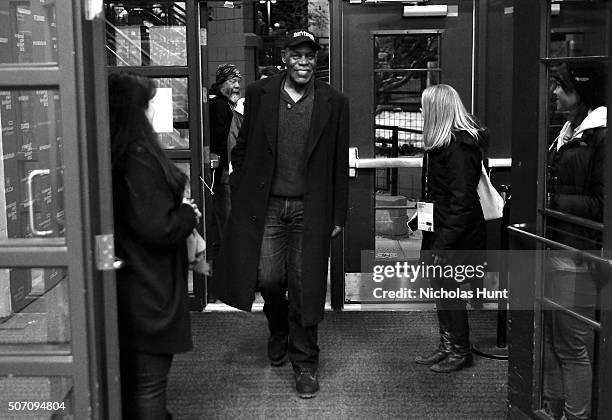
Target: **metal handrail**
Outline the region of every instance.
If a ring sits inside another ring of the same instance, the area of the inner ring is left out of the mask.
[[[543,305],[563,312],[570,316],[579,320],[582,322],[587,324],[599,331],[601,330],[601,323],[600,323],[582,315],[550,299],[545,297],[541,297],[536,299],[539,303]]]
[[[357,159],[353,167],[358,169],[397,168],[405,167],[412,168],[422,168],[422,158],[418,157],[397,157],[395,158],[377,158]]]
[[[549,209],[543,209],[539,210],[542,215],[546,216],[563,221],[571,223],[578,226],[584,227],[601,232],[605,229],[603,223],[599,222],[592,221],[592,220],[553,210]]]
[[[421,168],[423,165],[423,157],[404,157],[382,158],[359,158],[356,146],[349,149],[349,168],[354,169],[403,168]],[[489,168],[511,168],[512,164],[512,158],[488,158],[488,164]]]
[[[612,266],[612,260],[593,254],[593,253],[582,250],[551,240],[529,232],[523,230],[516,226],[509,226],[508,231],[522,237],[536,241],[554,248],[573,252],[574,253],[589,260],[602,264],[606,264]]]

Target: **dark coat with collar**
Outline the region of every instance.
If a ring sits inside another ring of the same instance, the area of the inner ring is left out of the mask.
[[[607,128],[601,127],[585,131],[581,138],[574,139],[564,144],[558,151],[554,149],[549,157],[547,206],[551,209],[599,222],[603,221],[605,142]],[[549,218],[548,227],[548,238],[579,249],[590,250],[600,249],[602,237],[600,232],[568,222]]]
[[[453,133],[453,139],[447,147],[437,148],[427,152],[422,179],[425,184],[425,175],[428,171],[428,199],[434,203],[434,232],[423,232],[422,250],[435,251],[446,259],[449,264],[481,264],[483,255],[478,256],[473,251],[486,249],[486,228],[477,190],[481,173],[482,155],[481,148],[486,141],[483,137],[479,142],[465,131],[458,131]],[[428,262],[427,253],[422,253],[422,258]]]
[[[209,100],[209,109],[211,129],[211,152],[218,154],[220,161],[220,167],[227,170],[229,166],[228,163],[229,159],[227,151],[227,143],[233,116],[232,108],[228,99],[224,96],[216,85],[211,88],[210,94],[215,96]],[[221,177],[217,177],[216,183],[220,182]]]
[[[124,261],[123,267],[116,272],[120,343],[122,347],[128,347],[135,351],[157,354],[168,354],[188,351],[192,347],[187,284],[188,267],[186,239],[197,224],[195,213],[189,205],[181,204],[181,197],[171,190],[161,166],[152,154],[139,147],[134,146],[113,169],[113,195],[115,226],[115,243],[117,256]]]
[[[275,169],[280,91],[285,72],[276,76],[258,81],[248,86],[246,92],[244,121],[235,147],[232,152],[232,163],[234,170],[229,178],[232,189],[232,207],[220,253],[215,263],[213,293],[225,303],[243,310],[250,310],[253,303],[266,211]],[[302,271],[303,280],[301,302],[303,326],[315,325],[323,319],[326,293],[330,233],[335,225],[344,226],[346,216],[348,196],[348,155],[349,113],[348,100],[344,95],[325,83],[315,79],[314,90],[315,96],[307,144],[304,201],[304,225]]]

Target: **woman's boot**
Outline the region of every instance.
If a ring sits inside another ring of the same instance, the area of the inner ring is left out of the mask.
[[[459,370],[472,365],[473,361],[469,341],[469,327],[467,311],[464,309],[459,309],[440,311],[444,313],[443,318],[448,320],[450,326],[449,331],[449,335],[452,345],[450,354],[446,358],[431,366],[431,370],[438,373],[448,373]]]
[[[439,323],[440,341],[439,347],[430,354],[426,355],[420,355],[415,358],[415,363],[425,365],[433,365],[442,361],[452,352],[452,339],[450,331],[450,320],[446,311],[437,311],[438,319]]]

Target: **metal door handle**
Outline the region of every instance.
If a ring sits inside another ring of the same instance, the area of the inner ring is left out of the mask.
[[[35,236],[49,236],[54,232],[51,230],[39,230],[35,227],[34,216],[34,209],[33,186],[33,181],[36,176],[50,175],[50,169],[38,169],[30,172],[27,179],[27,188],[29,211],[29,224],[31,232]]]
[[[405,157],[383,158],[367,158],[363,159],[359,158],[358,149],[357,147],[351,147],[349,150],[349,173],[351,177],[357,176],[356,169],[399,168],[421,168],[423,164],[422,161],[423,161],[422,157]],[[512,158],[489,158],[488,160],[489,168],[511,168],[512,164]]]

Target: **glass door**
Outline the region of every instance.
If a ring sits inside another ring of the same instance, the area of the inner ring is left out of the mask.
[[[195,199],[204,214],[203,193],[202,157],[201,84],[198,54],[199,28],[198,10],[195,0],[185,2],[169,1],[155,3],[139,1],[105,1],[107,66],[109,72],[128,70],[152,78],[156,83],[160,102],[170,105],[156,112],[159,123],[153,125],[167,154],[190,179],[184,194]],[[205,284],[203,275],[190,271],[188,285],[192,310],[201,310],[205,304]]]
[[[610,164],[610,133],[606,130],[610,97],[610,3],[605,1],[540,1],[537,7],[522,1],[515,8],[517,22],[529,13],[535,16],[524,22],[525,40],[533,45],[517,52],[520,61],[539,59],[538,67],[520,76],[525,83],[520,92],[515,89],[515,100],[523,105],[525,114],[537,115],[513,140],[513,156],[519,163],[512,183],[519,186],[528,174],[539,182],[513,192],[515,202],[521,203],[510,228],[513,245],[510,266],[511,349],[510,353],[509,398],[511,406],[533,418],[551,419],[568,418],[604,419],[609,417],[610,365],[608,358],[611,333],[609,298],[610,294],[610,254],[609,195],[612,172]],[[515,123],[525,115],[515,115]],[[526,46],[519,40],[519,49]]]
[[[83,40],[92,27],[82,27],[84,12],[79,2],[61,1],[1,0],[0,5],[0,364],[0,418],[96,418],[118,414],[118,394],[117,363],[113,353],[117,347],[114,320],[114,275],[104,269],[113,267],[111,198],[109,189],[91,188],[98,177],[91,168],[96,167],[103,173],[111,173],[98,149],[110,151],[103,135],[98,138],[87,132],[88,111],[94,108],[94,101],[86,104],[84,97],[94,78],[93,63],[85,59]],[[106,255],[106,263],[96,267],[92,257],[98,250]],[[108,234],[100,237],[100,247],[96,248],[94,234]],[[92,45],[87,56],[94,57]]]
[[[475,55],[472,2],[443,2],[447,7],[447,15],[436,17],[403,17],[401,6],[383,4],[366,7],[343,2],[338,24],[342,29],[342,89],[349,97],[351,108],[351,133],[349,213],[344,238],[344,283],[342,303],[395,304],[399,305],[430,303],[431,299],[420,299],[410,292],[428,286],[399,275],[383,275],[383,271],[392,272],[397,265],[412,264],[418,261],[421,241],[420,231],[412,235],[406,224],[416,210],[416,202],[421,197],[421,173],[423,150],[422,134],[423,122],[420,106],[420,95],[427,86],[440,83],[450,84],[458,91],[469,110],[473,107],[473,63]],[[374,267],[384,270],[373,277]]]

